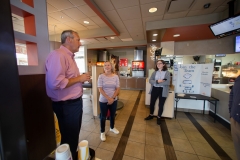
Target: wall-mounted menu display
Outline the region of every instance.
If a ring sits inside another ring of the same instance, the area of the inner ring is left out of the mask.
[[[128,59],[124,58],[125,59],[120,59],[120,63],[119,66],[122,67],[127,67],[128,65]]]

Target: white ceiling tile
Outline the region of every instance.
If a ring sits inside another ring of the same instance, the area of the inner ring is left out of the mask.
[[[144,39],[144,35],[143,32],[130,32],[130,34],[134,41],[135,40],[143,40]]]
[[[49,16],[50,17],[51,17],[61,22],[71,21],[72,19],[62,12],[58,11],[59,12],[56,12],[48,14]],[[61,18],[62,17],[64,18]]]
[[[73,19],[77,19],[86,18],[87,16],[81,12],[78,8],[70,8],[72,9],[68,9],[61,11]]]
[[[114,21],[113,24],[117,29],[119,32],[127,32],[127,30],[123,22],[121,21]]]
[[[114,7],[118,9],[127,7],[138,6],[139,4],[139,0],[111,0],[114,6]]]
[[[140,0],[140,4],[152,3],[153,2],[168,1],[166,0]]]
[[[89,18],[96,24],[105,24],[105,23],[100,17],[96,16],[92,17]]]
[[[215,11],[214,9],[214,13],[222,12],[228,9],[228,6],[222,6],[218,7]]]
[[[127,20],[132,19],[141,18],[140,6],[139,8],[139,6],[135,6],[133,7],[124,8],[122,9],[118,9],[117,11],[119,15],[122,20]]]
[[[86,29],[86,27],[75,21],[69,21],[65,23],[64,24],[78,30],[78,29],[82,29],[80,28],[85,29]]]
[[[70,8],[75,6],[67,0],[47,0],[47,2],[56,8],[60,10]]]
[[[169,13],[167,13],[165,14],[163,19],[165,20],[168,19],[173,19],[185,17],[187,15],[188,11],[183,11],[183,12]]]
[[[159,21],[163,19],[163,15],[161,16],[147,17],[143,18],[142,21],[143,19],[143,24],[147,22],[155,21]]]
[[[188,10],[190,7],[193,1],[194,0],[183,0],[181,1],[171,1],[170,5],[168,9],[168,13],[178,12],[181,11]]]
[[[81,5],[83,6],[78,6],[78,7],[80,10],[81,11],[86,15],[89,17],[97,16],[97,14],[87,5]]]
[[[80,23],[81,24],[86,27],[88,26],[97,25],[89,18],[84,18],[82,19],[77,19],[76,21]],[[85,24],[84,21],[88,21],[89,23],[90,24]]]
[[[191,6],[191,10],[199,10],[203,9],[203,6],[208,3],[211,3],[210,8],[212,7],[214,7],[212,8],[217,7],[225,2],[225,0],[195,0],[195,3],[194,1],[192,8]]]
[[[142,20],[140,19],[132,19],[134,20],[129,20],[123,21],[126,27],[129,32],[135,31],[136,32],[142,32],[143,30]]]
[[[54,7],[48,3],[47,4],[47,12],[49,13],[56,12],[58,9]]]
[[[110,0],[94,0],[94,1],[101,10],[101,11],[105,12],[103,11],[107,11],[114,10],[115,9]]]
[[[141,6],[142,17],[148,17],[162,15],[164,14],[167,3],[167,1],[160,1],[162,2],[157,2],[148,4],[142,5]],[[156,12],[152,13],[149,12],[149,9],[153,7],[156,7],[158,10]]]
[[[101,43],[95,39],[86,39],[87,42],[96,43]]]
[[[120,36],[117,36],[121,39],[129,38],[132,37],[128,34],[130,33],[120,33]]]
[[[121,21],[121,20],[117,12],[115,11],[117,10],[111,10],[113,11],[108,11],[104,12],[104,13],[111,22],[117,21]]]
[[[197,10],[191,11],[187,14],[188,18],[190,16],[197,16],[201,15],[210,14],[214,12],[215,9],[216,11],[216,8],[207,8],[209,9]]]
[[[69,0],[70,2],[77,6],[81,5],[85,5],[87,4],[83,1],[85,0]]]
[[[99,41],[102,43],[111,43],[111,42],[107,40],[108,41]]]
[[[49,16],[48,17],[48,24],[54,24],[61,23],[61,22]]]
[[[85,26],[89,29],[101,28],[97,25],[94,25],[90,26]]]
[[[58,24],[57,23],[56,27],[64,30],[73,29],[73,28],[69,26],[62,23]]]
[[[101,24],[96,24],[100,27],[103,28],[109,26],[107,24],[103,23]]]

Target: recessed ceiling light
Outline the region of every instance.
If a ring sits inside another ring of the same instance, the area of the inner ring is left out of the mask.
[[[159,34],[153,34],[153,36],[157,36]]]
[[[84,21],[85,24],[89,24],[89,21]]]
[[[177,34],[173,35],[173,37],[179,37],[180,35],[181,34]]]
[[[60,16],[60,18],[63,18],[63,16]]]
[[[115,37],[110,37],[111,39],[115,39]]]
[[[151,8],[149,10],[150,13],[153,13],[157,11],[157,8],[155,7]]]
[[[155,41],[157,40],[153,40],[151,41]]]

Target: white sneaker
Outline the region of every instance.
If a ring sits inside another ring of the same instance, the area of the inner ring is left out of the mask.
[[[106,139],[105,132],[101,133],[101,136],[100,137],[102,141],[105,141]]]
[[[116,134],[119,134],[119,131],[115,128],[111,129],[110,127],[110,131],[111,131]]]

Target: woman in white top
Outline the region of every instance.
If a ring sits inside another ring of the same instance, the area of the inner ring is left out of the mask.
[[[159,99],[159,107],[157,119],[157,124],[160,125],[161,123],[161,116],[162,114],[165,101],[168,95],[170,82],[170,73],[171,72],[167,71],[167,67],[164,60],[158,60],[156,65],[155,72],[153,72],[149,80],[149,82],[151,85],[151,89],[149,93],[150,95],[151,93],[150,108],[150,112],[149,116],[145,118],[145,120],[149,120],[153,119],[153,115],[155,103],[158,97]]]
[[[101,133],[100,137],[102,141],[105,141],[106,140],[105,131],[105,126],[106,116],[109,109],[110,113],[110,131],[111,131],[116,134],[120,133],[119,132],[114,126],[115,115],[117,106],[117,96],[119,92],[120,88],[119,79],[118,75],[114,74],[112,64],[109,61],[105,62],[104,63],[104,67],[103,65],[104,73],[98,76],[98,87],[100,94],[99,101],[101,113],[100,122],[101,129]]]

